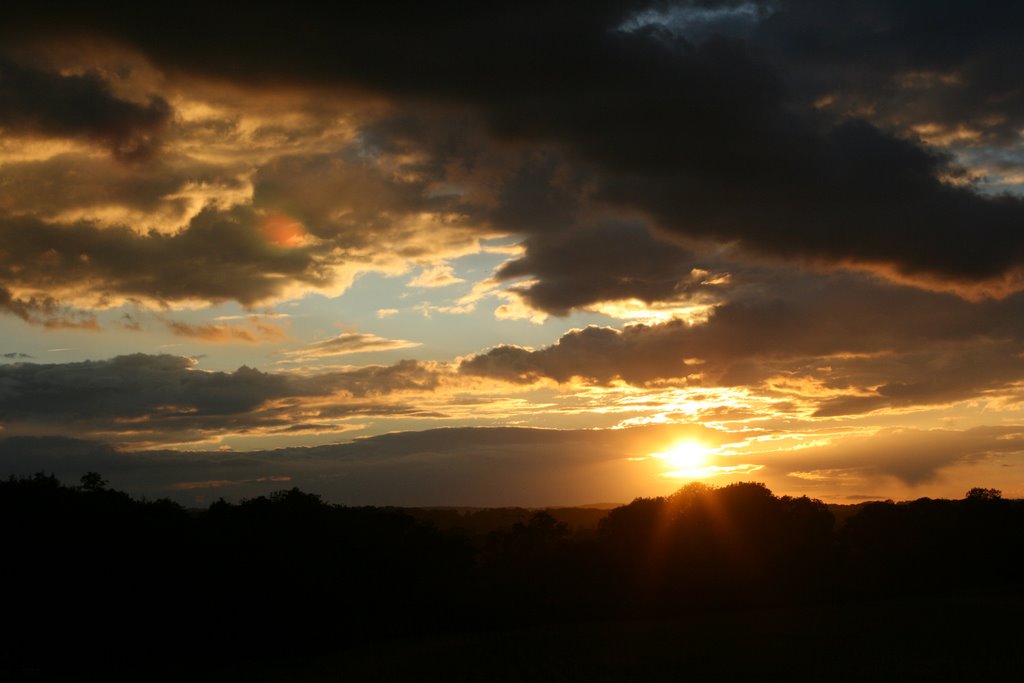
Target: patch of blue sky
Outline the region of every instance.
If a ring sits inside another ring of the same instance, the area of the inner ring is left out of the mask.
[[[983,147],[956,153],[958,160],[970,169],[977,177],[976,187],[981,192],[987,194],[999,194],[1008,193],[1024,197],[1024,144],[1019,143],[1014,145],[1000,148]]]
[[[682,3],[673,5],[660,9],[646,9],[630,17],[619,26],[618,31],[633,32],[653,27],[660,28],[692,42],[700,42],[711,35],[718,34],[740,37],[748,36],[760,21],[773,12],[772,2],[723,2],[716,6]]]
[[[584,312],[574,313],[565,318],[549,318],[540,324],[523,319],[496,319],[495,310],[505,301],[495,296],[485,296],[472,306],[460,305],[460,300],[470,292],[476,284],[490,277],[498,265],[509,257],[506,253],[481,252],[450,261],[455,276],[463,281],[440,287],[417,287],[408,285],[422,270],[416,269],[399,276],[387,276],[377,273],[367,273],[358,277],[350,288],[339,297],[331,298],[315,294],[277,309],[292,312],[292,333],[298,342],[309,343],[330,338],[344,332],[370,333],[389,339],[401,339],[420,343],[417,347],[346,355],[325,359],[321,362],[352,364],[391,363],[402,358],[425,360],[449,360],[503,343],[537,347],[552,343],[568,329],[593,324],[608,324],[610,319],[603,315]],[[464,308],[466,312],[452,312],[457,308]]]

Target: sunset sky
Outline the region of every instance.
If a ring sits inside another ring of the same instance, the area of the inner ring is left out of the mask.
[[[339,503],[421,505],[571,505],[666,494],[695,479],[712,484],[762,480],[775,492],[845,503],[877,498],[960,497],[973,485],[1024,494],[1024,3],[802,0],[758,2],[518,2],[436,3],[311,11],[296,3],[239,7],[185,2],[159,16],[38,2],[5,6],[0,42],[0,475],[53,471],[70,483],[91,469],[133,494],[204,504],[297,486]]]

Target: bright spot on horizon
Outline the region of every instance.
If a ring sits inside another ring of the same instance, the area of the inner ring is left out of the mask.
[[[744,463],[729,465],[714,464],[711,457],[717,454],[720,449],[706,446],[696,441],[686,440],[677,443],[665,451],[651,454],[651,457],[664,461],[669,469],[659,476],[674,479],[703,479],[723,475],[748,475],[763,469],[763,465]]]
[[[716,474],[716,468],[708,467],[708,458],[713,450],[696,441],[689,440],[679,442],[664,452],[653,454],[657,458],[664,460],[673,470],[666,472],[664,476],[684,478],[704,478]]]

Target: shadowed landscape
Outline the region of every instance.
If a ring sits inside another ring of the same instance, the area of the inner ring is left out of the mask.
[[[173,680],[676,680],[682,675],[815,678],[896,677],[957,679],[1010,674],[1023,662],[1005,621],[1022,603],[1020,567],[1024,555],[1024,501],[1006,500],[994,489],[972,488],[963,499],[871,502],[853,506],[829,506],[807,497],[774,496],[763,484],[747,482],[716,488],[694,482],[667,497],[641,498],[613,509],[399,509],[334,505],[294,488],[232,504],[222,501],[197,511],[166,500],[138,500],[108,487],[100,474],[88,473],[73,487],[41,473],[0,482],[0,514],[7,523],[1,581],[6,588],[2,671],[17,680],[79,680],[84,677]]]

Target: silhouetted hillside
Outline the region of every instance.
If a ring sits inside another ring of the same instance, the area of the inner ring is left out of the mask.
[[[761,484],[743,483],[717,488],[692,483],[669,497],[641,498],[609,511],[580,509],[406,510],[332,505],[297,488],[192,513],[171,502],[138,500],[107,488],[100,476],[89,472],[78,486],[65,486],[47,474],[0,482],[0,512],[5,523],[5,557],[0,574],[6,593],[2,670],[21,678],[97,673],[134,677],[163,661],[160,671],[171,680],[202,667],[238,661],[302,658],[395,638],[417,641],[442,634],[612,620],[706,618],[710,614],[745,614],[752,610],[837,610],[869,600],[945,600],[983,590],[992,595],[1019,597],[1024,546],[1024,502],[1004,500],[993,490],[975,489],[964,499],[863,503],[838,527],[828,505],[805,497],[775,496]]]

